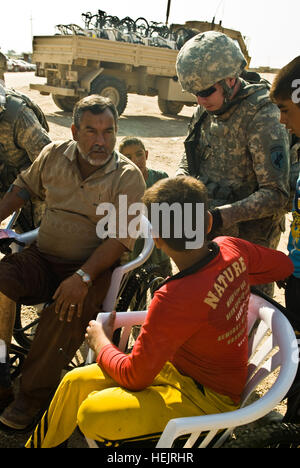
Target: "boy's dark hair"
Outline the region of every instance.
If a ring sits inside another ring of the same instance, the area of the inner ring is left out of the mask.
[[[292,95],[295,90],[295,80],[300,80],[300,56],[298,56],[281,69],[276,76],[273,82],[270,92],[270,98],[274,101],[279,99],[286,100],[292,100]],[[300,107],[300,103],[296,104]]]
[[[118,113],[116,108],[113,102],[108,98],[95,94],[83,98],[76,103],[73,110],[73,122],[75,127],[79,129],[82,116],[84,112],[89,111],[96,115],[105,112],[106,108],[110,110],[114,118],[115,124],[117,127],[118,117]]]
[[[146,151],[145,147],[143,143],[139,138],[131,136],[127,136],[121,140],[119,147],[119,152],[123,153],[122,152],[122,150],[128,146],[136,145],[141,147]]]
[[[151,204],[166,204],[170,207],[174,204],[180,204],[182,215],[186,208],[186,204],[190,204],[191,208],[191,218],[192,230],[199,229],[197,225],[197,205],[204,204],[204,219],[201,228],[204,229],[204,238],[206,238],[208,219],[208,213],[207,209],[208,203],[206,188],[203,183],[192,177],[186,176],[178,176],[180,177],[162,179],[158,181],[145,192],[142,200],[147,209],[149,218],[151,223]],[[164,237],[162,232],[164,219],[162,213],[160,213],[158,230],[158,234],[166,243],[169,247],[176,251],[182,251],[186,250],[186,243],[194,240],[185,236],[184,221],[184,216],[181,217],[182,226],[180,232],[183,234],[179,237],[176,237],[176,231],[178,231],[178,225],[175,225],[174,213],[170,209],[170,237]]]

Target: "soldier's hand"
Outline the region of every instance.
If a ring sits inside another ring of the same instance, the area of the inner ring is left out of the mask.
[[[210,210],[210,212],[212,216],[212,226],[210,231],[207,236],[208,240],[211,240],[215,238],[216,237],[216,233],[223,225],[223,223],[221,213],[219,209],[217,208]]]
[[[289,278],[286,278],[286,279],[278,281],[276,283],[279,289],[286,289],[287,283]]]

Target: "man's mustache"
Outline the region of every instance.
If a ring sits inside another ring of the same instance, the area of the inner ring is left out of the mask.
[[[96,152],[105,152],[103,153],[107,154],[107,152],[104,146],[96,145],[94,145],[90,151],[89,151],[87,155],[88,157],[91,153]]]

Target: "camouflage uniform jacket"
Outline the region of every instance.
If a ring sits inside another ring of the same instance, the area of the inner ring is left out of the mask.
[[[29,167],[31,163],[35,160],[41,151],[47,144],[52,142],[46,130],[41,125],[34,112],[23,103],[19,106],[13,122],[6,117],[11,103],[12,96],[7,94],[6,109],[0,117],[0,180],[2,185],[1,192],[6,191],[19,173],[21,171]]]
[[[23,101],[19,103],[20,105],[16,106],[17,111],[13,113],[13,119],[10,111],[13,99],[20,99],[10,90],[6,97],[6,109],[0,116],[0,196],[1,198],[21,171],[29,167],[39,154],[43,148],[51,142],[50,137],[39,121],[34,111],[27,106]],[[39,224],[39,219],[43,210],[41,203],[37,200],[33,200],[34,206],[34,211],[35,225]]]
[[[0,52],[0,80],[4,81],[4,74],[7,70],[7,61],[5,55]]]
[[[207,186],[210,203],[210,208],[219,207],[223,222],[222,234],[232,235],[267,245],[271,245],[264,241],[273,225],[278,225],[282,218],[289,195],[289,136],[279,121],[279,112],[276,106],[270,101],[268,89],[265,84],[251,84],[241,79],[241,88],[227,111],[220,115],[209,113],[199,106],[192,119],[189,134],[185,142],[185,152],[177,175],[187,174],[196,177]]]

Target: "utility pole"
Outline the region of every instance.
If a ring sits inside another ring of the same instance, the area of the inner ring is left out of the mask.
[[[171,0],[168,0],[167,6],[166,19],[166,25],[168,25],[169,16],[170,12]]]
[[[30,26],[31,42],[31,46],[32,48],[33,34],[33,22],[32,13],[31,11],[30,18]]]

